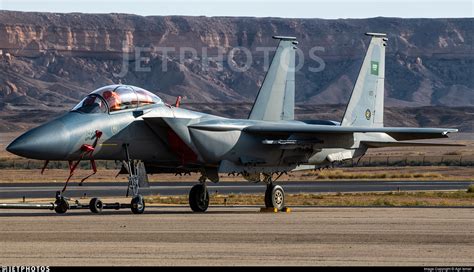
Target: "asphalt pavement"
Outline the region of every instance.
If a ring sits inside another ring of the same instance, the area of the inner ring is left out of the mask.
[[[286,193],[321,193],[374,192],[407,191],[459,190],[465,190],[474,182],[461,180],[457,181],[410,181],[406,180],[394,181],[352,181],[300,181],[278,182],[276,184],[282,185]],[[64,183],[23,183],[5,184],[0,184],[0,199],[17,198],[45,198],[54,197],[55,193],[63,188]],[[64,195],[71,197],[80,197],[85,196],[92,197],[125,196],[127,189],[127,183],[123,182],[91,182],[79,187],[77,183],[71,183]],[[216,184],[208,182],[208,189],[211,194],[215,193],[224,194],[264,194],[266,186],[264,183],[255,184],[247,182],[221,182]],[[191,182],[155,182],[150,184],[150,188],[141,188],[140,193],[144,195],[151,195],[155,194],[166,195],[187,195],[192,186],[197,183]]]
[[[213,266],[254,266],[258,265],[273,266],[310,266],[314,265],[327,266],[445,266],[452,267],[466,266],[471,267],[474,263],[474,209],[444,208],[329,208],[318,207],[294,208],[291,213],[260,213],[258,207],[212,207],[205,213],[194,213],[187,207],[148,207],[144,214],[134,215],[129,210],[105,211],[100,214],[94,214],[87,210],[73,210],[60,216],[50,211],[2,210],[0,214],[0,263],[5,266],[45,265],[58,266],[70,265],[81,266],[116,265],[149,266],[161,265],[166,266]]]

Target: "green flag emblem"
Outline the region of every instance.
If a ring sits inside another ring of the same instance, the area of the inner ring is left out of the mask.
[[[378,77],[379,73],[378,71],[379,69],[379,62],[375,61],[371,61],[371,74],[373,75],[377,75]]]

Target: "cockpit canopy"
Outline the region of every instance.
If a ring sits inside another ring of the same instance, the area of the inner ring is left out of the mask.
[[[162,100],[157,96],[146,90],[138,87],[126,85],[110,85],[97,89],[91,93],[72,109],[72,111],[77,111],[85,113],[100,113],[113,112],[143,107],[156,104],[163,104]]]

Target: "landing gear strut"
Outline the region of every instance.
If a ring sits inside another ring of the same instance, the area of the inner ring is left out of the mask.
[[[207,209],[209,205],[209,195],[205,182],[201,183],[193,186],[189,194],[189,204],[191,208],[194,212],[205,212]]]
[[[133,197],[131,201],[131,211],[135,214],[142,214],[145,209],[145,204],[143,196],[139,194],[139,181],[138,168],[134,161],[130,160],[130,157],[128,149],[128,144],[123,144],[124,150],[125,150],[126,160],[127,165],[129,174],[128,180],[129,180],[127,192],[127,198],[131,190]]]

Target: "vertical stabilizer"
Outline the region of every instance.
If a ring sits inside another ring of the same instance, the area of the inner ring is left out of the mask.
[[[385,48],[387,40],[386,34],[376,33],[367,33],[365,34],[372,37],[368,48],[356,82],[354,87],[342,121],[341,126],[383,127],[384,97],[385,56]]]
[[[274,36],[273,39],[280,39],[279,44],[269,68],[253,106],[248,119],[269,121],[288,120],[294,120],[295,80],[295,53],[297,41],[295,37]]]

